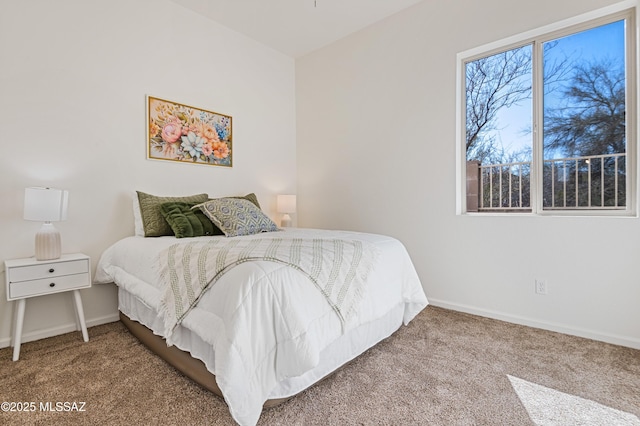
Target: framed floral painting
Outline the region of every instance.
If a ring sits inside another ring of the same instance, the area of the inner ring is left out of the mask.
[[[158,98],[147,96],[147,128],[148,158],[231,167],[232,163],[232,117],[222,114],[201,109]]]

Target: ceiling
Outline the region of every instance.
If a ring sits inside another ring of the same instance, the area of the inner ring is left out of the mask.
[[[299,57],[335,41],[387,17],[415,4],[423,0],[171,0],[175,3],[208,17],[229,28],[246,35],[283,53],[293,57]]]

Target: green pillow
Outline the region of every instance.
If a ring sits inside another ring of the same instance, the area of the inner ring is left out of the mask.
[[[214,235],[223,235],[222,231],[214,225],[202,211],[198,209],[191,209],[194,203],[176,202],[168,202],[160,205],[161,213],[171,228],[176,238],[195,237]]]
[[[242,198],[246,199],[250,201],[256,206],[260,209],[261,209],[261,207],[258,201],[257,197],[254,193],[250,193],[242,197],[229,197],[232,198]]]
[[[261,209],[261,207],[255,194],[256,193],[250,193],[244,196],[241,196],[223,197],[224,198],[245,199],[250,201],[256,206],[260,209]],[[208,200],[216,200],[212,198],[211,198]]]
[[[256,234],[262,232],[278,231],[277,225],[256,206],[256,205],[244,198],[221,198],[208,201],[204,203],[194,206],[193,209],[199,208],[227,237]]]
[[[160,207],[161,204],[169,202],[182,202],[195,204],[204,202],[208,200],[208,196],[206,193],[189,196],[179,197],[164,197],[156,196],[137,191],[138,198],[145,237],[169,236],[174,235],[170,225],[163,216]]]

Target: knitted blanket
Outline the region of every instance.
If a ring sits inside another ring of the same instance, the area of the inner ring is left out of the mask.
[[[368,275],[375,263],[377,252],[374,245],[365,241],[343,239],[305,238],[238,238],[229,239],[219,238],[215,239],[174,244],[159,254],[160,278],[164,291],[161,302],[161,313],[164,317],[165,336],[170,346],[172,332],[199,300],[205,291],[213,285],[229,269],[243,262],[262,260],[282,263],[300,271],[310,280],[329,303],[342,323],[343,331],[347,328],[356,311],[356,306],[363,296],[364,286]]]

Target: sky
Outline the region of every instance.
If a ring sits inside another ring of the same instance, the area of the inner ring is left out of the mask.
[[[545,54],[545,63],[567,57],[573,60],[595,61],[607,58],[623,63],[625,55],[624,34],[624,21],[618,21],[557,39],[557,44]],[[531,99],[509,109],[504,109],[498,113],[498,118],[496,134],[497,140],[502,142],[505,151],[512,153],[521,151],[532,146],[532,135],[525,130],[531,129],[532,115]],[[545,105],[549,106],[558,100],[551,97],[557,95],[559,91],[555,91],[556,95],[550,95],[545,98]]]

